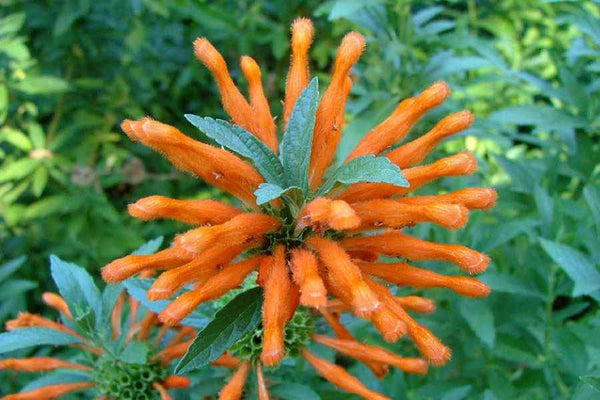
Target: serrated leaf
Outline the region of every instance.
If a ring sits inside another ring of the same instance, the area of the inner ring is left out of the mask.
[[[254,193],[256,197],[256,201],[257,205],[261,205],[267,203],[280,197],[291,191],[296,190],[301,191],[300,187],[294,186],[288,187],[284,189],[280,186],[268,183],[264,183],[259,185],[259,187]]]
[[[575,283],[572,295],[577,296],[589,294],[600,288],[600,274],[594,266],[582,253],[567,245],[540,238],[540,242],[542,247],[553,260]]]
[[[0,266],[0,283],[5,279],[12,274],[22,266],[26,259],[26,256],[21,256],[14,259],[8,261]]]
[[[491,348],[493,348],[495,341],[495,332],[494,317],[489,307],[484,300],[478,299],[461,299],[459,303],[459,311],[470,327],[481,341]]]
[[[385,157],[379,157],[372,155],[369,155],[356,158],[338,168],[319,190],[317,195],[323,195],[332,190],[337,182],[348,185],[361,182],[378,183],[386,183],[401,187],[409,187],[409,183],[404,176],[400,168]]]
[[[184,356],[175,368],[175,373],[183,373],[206,365],[220,356],[234,343],[256,328],[261,320],[261,311],[263,300],[262,289],[257,287],[246,291],[238,295],[220,310],[216,314],[214,318],[198,335]]]
[[[501,292],[533,297],[536,297],[541,299],[545,299],[544,294],[540,293],[535,287],[531,287],[525,284],[523,280],[511,275],[497,273],[493,271],[489,271],[480,278],[480,280],[490,286],[493,292]]]
[[[288,400],[294,400],[298,399],[309,400],[320,400],[321,398],[315,391],[308,386],[299,383],[291,382],[283,382],[269,388],[269,392],[277,398]]]
[[[4,353],[40,345],[65,345],[82,343],[81,339],[75,336],[63,332],[45,328],[36,328],[22,328],[0,334],[0,353]]]
[[[209,137],[221,145],[239,154],[252,160],[257,169],[267,182],[285,186],[283,168],[278,158],[265,144],[252,134],[239,126],[231,124],[223,120],[216,120],[209,117],[202,118],[192,114],[185,114],[185,118],[192,124]]]
[[[283,165],[288,186],[299,186],[306,195],[309,189],[308,184],[308,170],[310,161],[316,113],[318,106],[319,95],[317,78],[315,76],[311,81],[308,87],[303,90],[294,107],[291,113],[289,121],[281,143],[280,152],[280,157]]]
[[[51,275],[58,288],[61,295],[65,300],[68,305],[73,317],[77,320],[86,316],[89,311],[93,311],[97,329],[105,329],[102,325],[102,300],[100,292],[92,278],[85,269],[74,264],[65,262],[53,254],[50,258],[51,268]]]

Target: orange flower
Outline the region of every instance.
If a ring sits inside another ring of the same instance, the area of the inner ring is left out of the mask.
[[[57,310],[68,319],[72,320],[73,318],[67,304],[61,296],[55,293],[45,292],[42,296],[43,302],[47,305]]]
[[[93,387],[95,384],[92,382],[79,382],[77,383],[72,383],[49,385],[38,388],[31,391],[8,395],[0,398],[0,400],[52,400],[73,392]]]
[[[177,236],[169,248],[147,256],[126,256],[103,267],[103,277],[112,283],[138,274],[145,278],[160,272],[147,294],[150,300],[166,299],[192,285],[160,313],[159,320],[168,326],[177,324],[203,302],[213,300],[238,287],[251,272],[258,268],[256,284],[263,288],[262,324],[254,334],[263,333],[258,350],[250,356],[235,352],[235,346],[211,364],[238,369],[219,395],[230,400],[240,398],[252,363],[256,364],[259,399],[269,398],[261,364],[272,367],[293,351],[285,332],[295,317],[307,312],[303,306],[318,309],[331,326],[338,339],[317,335],[315,340],[363,362],[380,378],[391,365],[413,373],[425,373],[427,366],[424,360],[403,358],[385,350],[357,342],[340,323],[337,313],[348,311],[371,322],[386,341],[394,342],[407,333],[428,362],[440,366],[449,360],[452,352],[434,334],[414,320],[407,312],[432,313],[436,303],[421,296],[396,296],[374,277],[391,283],[425,289],[443,287],[470,297],[486,296],[490,288],[473,278],[442,275],[403,263],[376,263],[380,255],[418,260],[435,260],[452,262],[468,273],[483,273],[489,262],[488,256],[459,244],[434,243],[404,234],[400,229],[422,223],[433,223],[448,229],[461,229],[468,221],[469,211],[493,207],[497,196],[493,189],[469,188],[440,195],[414,195],[418,189],[440,178],[472,174],[478,166],[474,155],[465,151],[427,164],[419,165],[442,140],[471,126],[474,116],[467,110],[445,117],[423,136],[396,147],[424,115],[451,95],[447,83],[436,82],[419,94],[401,101],[389,117],[368,132],[338,169],[329,174],[343,130],[345,106],[354,82],[350,72],[365,48],[365,37],[353,31],[345,36],[337,52],[330,82],[319,101],[316,80],[310,81],[308,59],[314,28],[309,19],[301,18],[292,23],[291,60],[286,83],[281,130],[285,132],[280,146],[258,64],[248,55],[240,59],[241,70],[248,82],[248,100],[237,88],[230,75],[224,58],[205,37],[194,42],[195,55],[211,71],[218,85],[224,107],[236,128],[223,121],[196,124],[223,147],[214,147],[189,138],[175,128],[148,118],[123,122],[122,128],[129,137],[165,154],[179,168],[190,172],[236,197],[242,204],[232,206],[209,200],[176,200],[153,195],[129,206],[130,215],[143,219],[169,218],[199,226]],[[302,354],[322,376],[341,388],[370,399],[385,398],[369,390],[340,367],[319,358],[304,350]],[[156,358],[165,364],[184,353],[190,342],[181,342],[164,349]],[[376,171],[351,171],[366,162],[380,163]],[[374,177],[384,168],[397,179]],[[400,188],[401,172],[410,185]]]
[[[21,372],[44,372],[65,369],[81,371],[83,379],[87,376],[87,380],[75,383],[48,385],[29,391],[4,396],[0,400],[11,399],[24,400],[55,399],[75,391],[92,388],[99,394],[106,394],[106,387],[113,387],[121,385],[120,374],[123,362],[115,362],[113,354],[107,358],[100,346],[103,340],[96,337],[87,338],[87,332],[79,333],[61,323],[52,321],[35,314],[21,313],[17,318],[6,323],[7,330],[11,331],[31,327],[41,327],[59,331],[80,338],[81,342],[70,346],[87,352],[84,363],[77,363],[51,357],[7,358],[0,361],[0,370],[11,370]],[[113,340],[140,341],[147,341],[156,330],[160,323],[156,314],[148,312],[138,321],[135,317],[140,310],[138,303],[121,292],[111,314],[111,324],[113,328]],[[185,337],[195,337],[195,329],[188,327],[176,327],[174,338],[165,349],[157,353],[150,365],[136,364],[136,370],[146,367],[156,372],[155,364],[160,361],[163,365],[184,354],[190,342],[180,344]],[[163,400],[170,399],[167,388],[183,388],[189,386],[189,378],[172,375],[161,381],[159,377],[152,385]],[[68,305],[60,295],[48,292],[43,295],[43,301],[58,310],[67,317]],[[121,335],[122,311],[127,300],[131,317],[129,330]],[[132,387],[126,390],[131,391],[133,387],[138,388],[146,383],[131,381]],[[133,380],[131,372],[126,372],[128,381]],[[104,375],[102,371],[106,369],[106,364],[111,373]],[[108,400],[111,396],[99,396]],[[184,351],[179,350],[186,345]]]

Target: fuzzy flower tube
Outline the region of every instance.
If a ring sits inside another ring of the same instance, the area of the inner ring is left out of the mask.
[[[440,105],[451,93],[446,83],[437,81],[417,95],[400,102],[391,115],[365,134],[351,154],[338,166],[332,165],[343,130],[345,105],[352,86],[350,71],[366,48],[363,36],[353,31],[344,37],[336,54],[331,81],[321,96],[316,79],[310,79],[308,56],[313,36],[313,24],[303,17],[292,24],[291,59],[279,132],[262,88],[260,67],[250,56],[241,57],[241,69],[248,82],[248,100],[233,83],[224,58],[205,37],[194,42],[195,56],[211,71],[220,91],[223,106],[231,118],[231,122],[187,114],[186,119],[213,141],[209,144],[194,140],[176,128],[148,117],[123,121],[121,128],[130,138],[163,154],[178,168],[188,172],[240,200],[238,207],[212,200],[179,200],[156,196],[141,199],[128,207],[131,216],[145,220],[168,218],[194,226],[177,236],[169,248],[148,256],[128,256],[114,261],[102,268],[102,277],[113,284],[138,274],[157,276],[147,294],[151,300],[173,299],[157,317],[166,325],[175,326],[203,303],[217,299],[240,286],[255,270],[264,297],[258,341],[260,346],[244,352],[242,342],[212,363],[236,369],[229,382],[221,391],[220,399],[241,399],[248,374],[256,373],[259,399],[270,398],[261,366],[277,366],[288,352],[305,359],[324,378],[344,390],[369,399],[384,399],[383,395],[371,391],[341,367],[314,354],[305,347],[308,342],[318,343],[362,362],[381,378],[391,366],[410,373],[424,374],[429,364],[440,367],[451,358],[451,350],[409,314],[413,312],[432,312],[436,304],[422,297],[397,297],[390,290],[390,285],[449,289],[468,297],[486,297],[490,288],[471,276],[446,276],[409,264],[414,261],[437,260],[451,263],[470,275],[485,272],[490,258],[461,244],[433,243],[404,233],[401,229],[421,223],[431,223],[453,230],[466,225],[470,211],[492,208],[498,196],[492,188],[470,188],[438,195],[418,195],[414,191],[440,178],[473,174],[478,165],[473,153],[463,152],[426,164],[420,164],[440,141],[469,127],[474,119],[469,111],[461,111],[446,117],[419,138],[397,146],[427,111]],[[423,359],[403,358],[384,349],[359,342],[340,322],[339,315],[344,311],[371,322],[387,342],[395,342],[407,334],[421,352]],[[287,330],[292,325],[303,326],[317,315],[323,315],[336,337],[317,334],[309,328],[299,346],[288,341]],[[402,258],[402,262],[380,262],[380,256]]]
[[[85,328],[86,322],[79,318],[74,318],[70,310],[74,305],[69,305],[60,294],[49,292],[43,294],[43,302],[58,311],[63,321],[59,322],[35,314],[20,313],[17,318],[6,322],[7,333],[0,335],[0,343],[4,345],[17,341],[30,345],[46,344],[63,345],[79,350],[75,362],[54,357],[0,358],[0,370],[9,370],[25,373],[50,373],[49,380],[43,384],[31,383],[19,393],[3,396],[0,400],[43,400],[57,399],[74,392],[85,391],[99,399],[108,400],[135,400],[140,399],[173,400],[167,389],[186,388],[191,384],[189,378],[170,374],[168,364],[185,353],[190,339],[195,336],[195,329],[183,326],[170,327],[162,324],[156,314],[142,309],[138,302],[123,292],[117,297],[109,316],[109,327],[102,327],[109,337]],[[37,342],[28,343],[33,336]],[[125,348],[121,355],[119,349]],[[59,375],[67,371],[68,375]]]

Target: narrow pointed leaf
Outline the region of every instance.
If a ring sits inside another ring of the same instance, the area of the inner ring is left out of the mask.
[[[82,343],[81,339],[75,336],[59,331],[46,328],[32,327],[34,328],[22,328],[0,334],[0,354],[35,346],[44,345],[65,345]]]
[[[339,167],[320,189],[318,195],[323,195],[332,190],[336,183],[340,183],[348,185],[361,182],[378,183],[386,183],[401,187],[409,187],[409,183],[404,176],[400,168],[391,162],[387,157],[368,155],[354,159],[347,163]]]
[[[253,288],[238,295],[224,307],[216,313],[214,318],[198,335],[184,356],[175,368],[175,373],[183,373],[206,365],[220,356],[234,343],[256,328],[261,320],[261,312],[263,297],[262,288]]]
[[[318,106],[319,95],[317,78],[315,77],[311,81],[308,87],[303,90],[293,109],[284,135],[281,144],[280,157],[283,165],[288,186],[297,186],[301,188],[305,194],[308,192],[308,169],[310,161],[315,121],[316,113]]]

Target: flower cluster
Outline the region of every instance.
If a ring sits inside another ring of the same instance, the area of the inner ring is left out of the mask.
[[[470,188],[438,195],[412,195],[417,189],[440,178],[473,174],[478,164],[472,153],[463,152],[418,166],[441,140],[470,126],[474,117],[466,110],[446,116],[421,137],[394,148],[427,111],[441,104],[450,94],[449,86],[437,81],[418,95],[401,101],[391,115],[368,132],[338,169],[332,167],[344,123],[345,104],[353,84],[350,70],[365,48],[365,39],[356,31],[345,35],[337,52],[331,82],[319,100],[316,82],[309,79],[308,54],[313,35],[312,22],[302,18],[293,22],[291,42],[292,55],[286,85],[280,136],[262,87],[260,68],[250,56],[241,57],[241,69],[248,82],[249,101],[242,94],[231,79],[225,60],[206,38],[198,38],[194,44],[196,57],[211,71],[219,88],[223,105],[233,123],[188,115],[188,120],[221,146],[214,146],[191,139],[174,127],[148,118],[124,121],[120,127],[131,138],[165,155],[176,167],[189,172],[241,200],[239,207],[211,200],[179,200],[158,196],[143,198],[128,207],[130,215],[145,220],[168,218],[198,226],[177,236],[169,248],[148,256],[126,256],[103,267],[102,276],[107,282],[118,282],[137,274],[158,275],[147,294],[150,300],[168,299],[185,288],[157,317],[166,325],[175,326],[202,303],[217,299],[240,285],[251,272],[258,271],[257,283],[264,290],[259,361],[266,366],[276,366],[287,353],[285,327],[303,305],[322,314],[337,336],[312,335],[314,341],[362,361],[381,377],[390,365],[412,373],[425,374],[428,363],[441,366],[451,358],[451,351],[429,330],[417,322],[407,311],[431,312],[436,305],[421,297],[396,297],[386,283],[419,288],[444,287],[469,297],[486,297],[490,288],[472,277],[442,275],[402,261],[437,260],[451,262],[469,274],[482,273],[490,261],[486,255],[461,245],[429,242],[403,233],[402,228],[430,222],[452,230],[465,226],[471,209],[487,209],[495,204],[496,192],[487,188]],[[406,334],[412,339],[425,359],[403,358],[381,348],[359,343],[339,321],[339,312],[349,312],[372,323],[386,341],[394,342]],[[371,391],[341,367],[302,349],[299,353],[325,378],[342,389],[370,399],[385,397]],[[240,399],[244,384],[255,360],[243,360],[227,352],[213,364],[238,368],[221,392],[220,399]],[[269,398],[260,363],[255,366],[261,399]],[[378,262],[380,256],[397,257],[403,262]]]
[[[25,338],[32,333],[38,335],[40,342],[51,336],[52,331],[67,335],[60,342],[82,351],[75,357],[81,361],[74,362],[52,357],[9,358],[0,360],[0,370],[11,370],[25,372],[47,372],[61,370],[79,371],[76,381],[42,385],[38,387],[2,397],[1,400],[34,400],[55,399],[72,392],[90,389],[103,400],[133,400],[150,399],[173,400],[167,390],[171,388],[187,388],[190,382],[188,377],[170,375],[167,365],[173,360],[182,356],[191,342],[185,340],[195,336],[195,329],[181,326],[173,328],[160,323],[155,313],[147,312],[143,315],[138,302],[124,293],[119,296],[110,315],[113,344],[124,342],[132,348],[134,361],[115,353],[115,346],[107,346],[95,335],[77,328],[77,324],[66,301],[59,294],[48,292],[43,294],[43,302],[60,312],[63,322],[56,322],[36,314],[20,313],[16,319],[7,322],[6,329],[17,340]],[[144,356],[147,344],[153,344],[148,355]],[[128,304],[129,314],[126,318],[124,312],[124,304]]]

